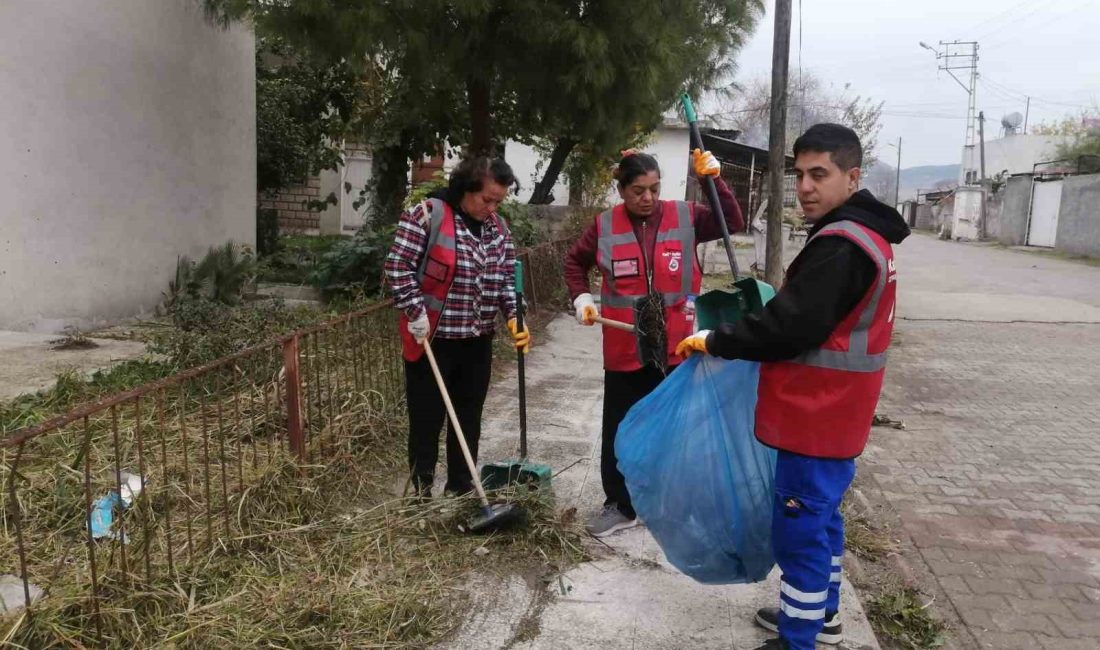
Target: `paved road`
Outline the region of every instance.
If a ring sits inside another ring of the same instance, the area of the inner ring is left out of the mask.
[[[1100,649],[1100,268],[997,248],[939,241],[924,235],[915,235],[897,250],[900,277],[897,336],[880,410],[907,423],[907,430],[876,429],[859,471],[872,490],[898,512],[903,535],[917,548],[917,569],[926,569],[945,601],[936,602],[945,615],[958,621],[951,643],[953,647],[1073,649]]]

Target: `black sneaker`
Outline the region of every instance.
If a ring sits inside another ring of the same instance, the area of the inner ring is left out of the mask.
[[[816,638],[817,642],[829,645],[839,645],[843,639],[839,612],[827,612],[824,627],[818,634]],[[779,607],[766,607],[758,610],[755,617],[755,624],[767,630],[778,633],[779,617]]]
[[[781,638],[773,638],[768,640],[763,644],[754,649],[756,650],[788,650],[789,647],[786,641]]]

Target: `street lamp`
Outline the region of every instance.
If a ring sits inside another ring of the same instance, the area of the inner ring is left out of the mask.
[[[896,173],[895,192],[895,206],[900,202],[900,176],[901,152],[902,138],[899,136],[897,144],[887,143],[887,146],[896,148],[898,152]]]
[[[937,50],[923,41],[920,41],[919,44],[922,48],[926,49],[938,55],[939,54]]]

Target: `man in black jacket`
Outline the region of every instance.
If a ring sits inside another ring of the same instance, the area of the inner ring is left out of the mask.
[[[858,191],[863,151],[856,133],[835,123],[811,126],[794,144],[797,193],[808,223],[812,225],[806,246],[791,264],[784,285],[761,313],[682,340],[677,350],[682,356],[697,351],[727,358],[762,361],[755,426],[758,440],[777,449],[772,540],[777,562],[783,572],[779,607],[759,610],[755,622],[778,634],[761,649],[813,650],[815,641],[840,644],[839,593],[844,535],[839,505],[855,474],[855,461],[866,443],[882,383],[894,314],[897,277],[892,247],[906,238],[910,230],[896,210],[876,200],[867,190]]]

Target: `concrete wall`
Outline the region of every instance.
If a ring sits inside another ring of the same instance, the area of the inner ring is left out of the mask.
[[[1060,251],[1076,255],[1100,256],[1100,197],[1100,175],[1088,175],[1066,178],[1063,184],[1055,248]]]
[[[951,232],[953,238],[974,241],[980,239],[980,223],[982,207],[982,189],[977,187],[959,187],[956,191],[952,218]]]
[[[916,206],[915,228],[923,230],[934,230],[933,207],[931,203],[923,203]]]
[[[243,27],[224,30],[207,24],[197,2],[186,0],[3,0],[0,9],[0,221],[0,328],[52,331],[72,323],[81,327],[153,310],[174,274],[177,255],[199,256],[210,246],[231,240],[254,245],[256,198],[254,39]]]
[[[995,236],[999,242],[1011,246],[1021,246],[1026,244],[1028,220],[1028,214],[1030,205],[1032,182],[1032,174],[1026,174],[1009,178],[1005,187],[1002,191],[1003,197],[999,229]]]
[[[1035,163],[1051,161],[1055,157],[1058,145],[1069,140],[1067,136],[1029,135],[1010,136],[994,140],[987,140],[985,146],[986,177],[990,178],[1005,170],[1010,174],[1032,173]],[[980,170],[980,149],[976,146],[972,149],[964,147],[962,151],[960,175],[958,181],[960,185],[965,184],[965,176],[967,169]]]

